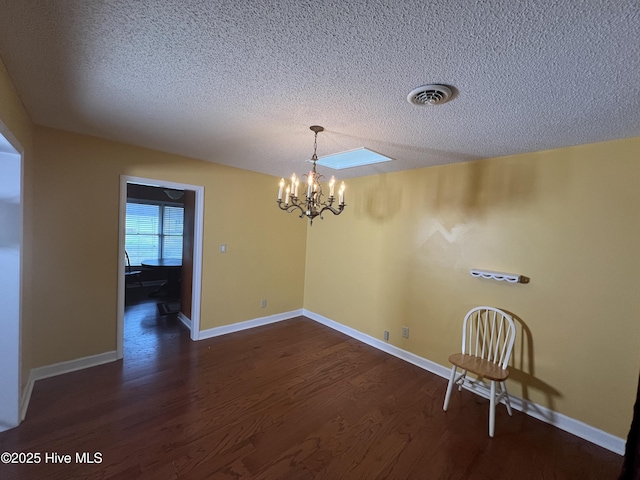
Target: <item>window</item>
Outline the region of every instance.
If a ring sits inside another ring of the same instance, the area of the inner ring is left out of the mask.
[[[132,265],[139,265],[144,259],[167,258],[182,258],[184,207],[161,203],[145,203],[127,202],[126,209],[126,231],[125,248],[129,256]]]

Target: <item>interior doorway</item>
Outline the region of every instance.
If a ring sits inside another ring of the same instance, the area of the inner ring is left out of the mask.
[[[168,194],[182,193],[184,197],[184,222],[183,247],[180,260],[182,276],[178,318],[189,328],[191,340],[198,340],[200,320],[203,223],[204,187],[137,177],[121,176],[120,212],[120,230],[118,304],[118,326],[117,357],[122,358],[124,354],[124,330],[125,293],[126,285],[125,276],[127,257],[125,252],[126,238],[127,190],[131,187],[151,187],[161,195]],[[166,234],[166,256],[175,258],[180,255],[173,251],[170,235]],[[161,262],[163,249],[161,237],[158,246],[153,245],[157,253],[157,261]],[[168,289],[175,297],[175,289],[170,285],[164,285],[160,288]],[[140,263],[142,258],[147,253],[140,253],[135,262]],[[167,207],[167,212],[171,214],[171,207]],[[175,305],[169,301],[166,305]],[[158,207],[162,212],[164,207]]]
[[[194,191],[171,189],[133,183],[127,183],[127,192],[125,246],[126,263],[125,282],[125,307],[142,302],[157,305],[159,313],[163,316],[176,314],[182,311],[184,316],[191,318],[190,306],[191,288],[180,288],[192,286],[190,281],[182,282],[182,273],[190,275],[189,265],[192,257],[193,243],[193,223],[194,210],[191,205],[185,205],[185,199],[193,197]],[[182,310],[181,299],[184,295],[186,302]]]
[[[20,421],[21,327],[21,263],[23,214],[22,205],[22,149],[0,121],[0,226],[0,272],[0,303],[2,307],[2,321],[0,321],[0,362],[3,366],[0,370],[0,390],[2,397],[0,404],[0,432],[17,426]]]

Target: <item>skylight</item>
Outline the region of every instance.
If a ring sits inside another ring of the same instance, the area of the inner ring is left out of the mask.
[[[364,147],[323,157],[319,157],[317,164],[333,169],[337,170],[361,166],[391,161],[392,159],[370,150]]]

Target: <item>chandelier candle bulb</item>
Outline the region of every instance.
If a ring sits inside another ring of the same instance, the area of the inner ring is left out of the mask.
[[[342,182],[340,187],[339,194],[339,203],[340,205],[344,205],[344,196],[345,186],[344,182]]]
[[[334,198],[334,190],[335,178],[336,177],[332,176],[329,184],[330,190],[329,196],[332,198],[333,196]]]
[[[279,187],[278,200],[280,200],[282,199],[282,195],[284,186],[284,178],[281,178],[281,180],[279,184]]]
[[[290,192],[290,188],[291,187],[287,186],[286,191],[285,201],[285,205],[288,205],[289,201]]]

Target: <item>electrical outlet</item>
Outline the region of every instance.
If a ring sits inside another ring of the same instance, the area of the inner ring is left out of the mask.
[[[388,341],[389,339],[389,333],[388,331],[384,331],[383,337],[385,341]]]
[[[227,249],[227,245],[225,244],[221,244],[220,247],[220,252],[222,253],[226,253]]]
[[[267,299],[262,299],[261,302],[261,308],[266,308],[267,304]]]
[[[409,327],[404,327],[403,325],[402,330],[402,337],[407,338],[409,338]]]

